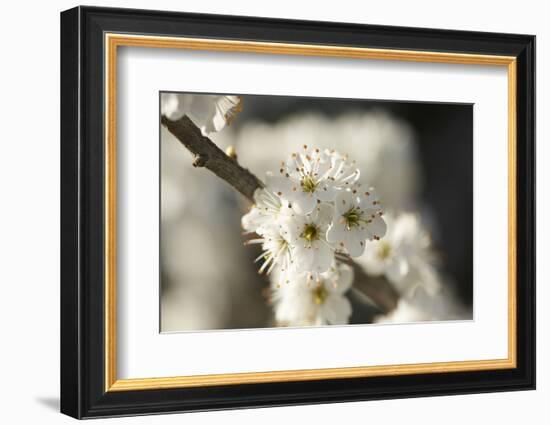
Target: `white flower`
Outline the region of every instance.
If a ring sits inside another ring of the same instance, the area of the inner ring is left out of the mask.
[[[334,250],[326,240],[326,234],[332,218],[334,208],[330,204],[322,203],[313,210],[310,214],[303,216],[295,214],[284,223],[284,225],[288,232],[289,240],[292,246],[292,254],[294,265],[294,269],[297,273],[304,272],[315,272],[319,273],[327,271],[333,262],[334,256]]]
[[[421,225],[419,218],[411,213],[401,213],[400,215],[384,214],[388,228],[385,238],[379,241],[369,242],[365,254],[357,260],[365,267],[368,273],[372,275],[379,275],[383,274],[399,289],[402,294],[410,296],[418,286],[422,286],[429,294],[434,295],[440,288],[439,276],[435,267],[435,256],[431,248],[431,238]]]
[[[359,171],[346,163],[346,158],[335,153],[316,149],[308,151],[307,145],[303,145],[303,152],[297,153],[292,153],[289,159],[281,164],[278,176],[274,176],[271,182],[271,189],[280,196],[288,200],[299,214],[309,214],[317,204],[323,201],[332,201],[340,188],[353,184],[359,178]]]
[[[383,316],[377,316],[374,320],[375,323],[406,323],[427,321],[432,320],[429,313],[414,305],[406,298],[400,298],[394,310]]]
[[[356,160],[348,162],[348,154],[344,155],[338,152],[333,149],[329,150],[325,150],[325,155],[330,155],[332,166],[331,172],[329,178],[333,181],[333,185],[337,188],[341,189],[350,187],[355,183],[356,183],[360,176],[360,172],[356,165]]]
[[[161,93],[161,114],[165,116],[171,120],[177,120],[181,118],[186,114],[181,107],[180,109],[180,103],[182,103],[179,99],[182,95],[171,93]]]
[[[335,246],[337,249],[344,250],[352,257],[357,257],[364,253],[366,240],[378,240],[384,236],[386,232],[386,224],[382,218],[382,211],[378,200],[372,188],[368,190],[361,190],[361,187],[357,186],[349,190],[340,191],[335,200],[335,212],[333,220],[327,234],[327,241]]]
[[[263,261],[263,263],[259,270],[260,274],[265,271],[268,275],[278,264],[279,270],[284,275],[292,270],[292,254],[287,232],[283,226],[279,225],[274,225],[270,227],[264,227],[261,235],[257,238],[246,241],[245,245],[254,244],[261,244],[262,248],[262,253],[256,258],[254,262]]]
[[[242,227],[249,233],[256,233],[259,237],[255,239],[248,240],[245,244],[262,244],[262,253],[256,258],[255,262],[265,260],[259,270],[261,274],[266,269],[268,275],[275,267],[278,264],[281,272],[286,273],[290,271],[292,264],[291,247],[289,241],[288,231],[285,225],[292,214],[288,202],[280,198],[267,189],[262,188],[255,190],[254,197],[255,203],[247,214],[244,215],[241,220]]]
[[[255,203],[248,213],[243,216],[241,220],[242,227],[248,232],[255,232],[261,235],[268,229],[268,230],[275,225],[281,224],[284,219],[292,213],[288,202],[273,193],[268,189],[260,188],[255,191],[254,196]],[[266,179],[268,186],[271,176],[267,174]]]
[[[319,274],[305,273],[294,276],[291,280],[280,283],[275,283],[273,287],[273,300],[276,320],[279,324],[287,326],[305,326],[336,325],[347,324],[352,313],[351,304],[344,294],[350,289],[353,279],[353,271],[350,266],[344,264],[334,265],[325,273]]]
[[[377,323],[404,323],[428,321],[457,320],[470,320],[473,318],[472,311],[459,303],[455,294],[446,287],[433,296],[421,289],[418,290],[410,297],[400,299],[395,309],[386,315],[376,317],[374,321]]]
[[[161,113],[171,120],[177,120],[186,115],[200,128],[203,135],[222,130],[225,126],[230,124],[236,115],[242,108],[242,99],[238,96],[230,96],[191,94],[162,93],[161,98]]]
[[[399,209],[416,207],[416,199],[422,184],[422,172],[418,154],[418,148],[413,130],[408,123],[390,114],[376,108],[365,112],[347,112],[335,118],[329,118],[325,115],[317,113],[301,113],[291,114],[274,124],[257,121],[243,123],[236,133],[236,140],[232,142],[239,152],[239,161],[248,166],[253,173],[260,175],[271,169],[274,162],[286,157],[296,150],[296,141],[322,150],[336,148],[341,152],[345,152],[356,161],[355,167],[360,169],[361,180],[375,187],[386,208]]]

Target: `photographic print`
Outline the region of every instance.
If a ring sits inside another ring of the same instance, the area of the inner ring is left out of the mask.
[[[279,96],[161,92],[160,97],[161,332],[233,329],[398,323],[473,319],[473,105],[455,104]]]
[[[80,6],[61,14],[61,412],[76,418],[104,417],[478,393],[535,389],[535,37],[530,35],[289,20]]]

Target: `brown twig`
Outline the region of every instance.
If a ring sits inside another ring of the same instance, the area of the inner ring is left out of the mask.
[[[163,116],[161,122],[195,157],[193,165],[197,167],[205,167],[232,186],[252,203],[254,202],[253,196],[256,189],[264,187],[263,183],[253,174],[248,170],[239,165],[235,159],[227,155],[208,138],[203,136],[200,130],[187,116],[176,121],[172,121]],[[354,286],[368,297],[380,308],[383,313],[388,313],[396,307],[399,295],[390,283],[383,279],[369,277],[361,267],[351,260],[345,261],[353,267],[355,274]]]
[[[193,163],[194,167],[205,167],[232,186],[252,202],[254,191],[258,188],[263,187],[263,183],[252,173],[238,164],[236,160],[228,156],[216,145],[208,138],[203,136],[199,128],[186,116],[176,121],[172,121],[163,116],[160,121],[195,157]]]
[[[381,277],[368,276],[362,267],[354,261],[350,261],[348,264],[354,269],[354,287],[359,291],[372,300],[383,313],[388,313],[396,308],[399,297],[399,295],[396,290],[388,281]]]

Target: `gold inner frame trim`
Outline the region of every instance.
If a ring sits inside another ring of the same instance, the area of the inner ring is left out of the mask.
[[[505,56],[348,47],[316,45],[169,37],[107,33],[105,39],[105,242],[105,391],[124,391],[279,382],[416,374],[421,373],[440,373],[491,370],[515,368],[517,363],[516,342],[516,284],[517,235],[516,230],[516,145],[517,141],[516,116],[516,57]],[[179,49],[289,55],[331,57],[396,61],[502,66],[507,68],[508,78],[508,357],[503,359],[462,361],[333,368],[204,375],[126,379],[117,379],[116,271],[117,258],[116,229],[116,162],[117,50],[118,46]]]

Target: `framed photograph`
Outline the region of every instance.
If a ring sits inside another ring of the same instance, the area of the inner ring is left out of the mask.
[[[61,412],[80,418],[535,389],[535,36],[86,7],[78,7],[61,13],[61,250]]]

